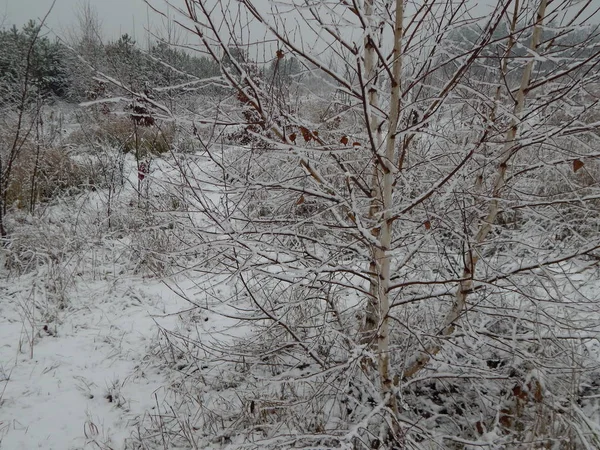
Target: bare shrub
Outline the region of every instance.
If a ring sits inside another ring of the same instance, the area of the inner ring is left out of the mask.
[[[74,132],[70,135],[69,140],[72,145],[92,148],[99,144],[107,145],[120,150],[125,153],[133,153],[138,158],[145,158],[164,154],[170,150],[175,138],[175,127],[170,124],[156,124],[152,126],[139,126],[129,116],[109,114],[95,117],[81,117],[81,129]]]
[[[17,274],[23,274],[45,265],[49,267],[53,264],[59,264],[68,259],[68,255],[80,248],[81,243],[73,229],[73,225],[63,220],[54,220],[50,217],[36,217],[23,213],[15,212],[9,216],[8,227],[11,232],[6,248],[7,252],[6,266]]]
[[[26,146],[15,162],[11,179],[8,184],[7,193],[7,203],[22,209],[29,209],[33,199],[35,203],[51,199],[60,194],[75,189],[79,189],[90,181],[86,176],[87,170],[70,156],[65,150],[56,148],[37,150],[31,146]]]

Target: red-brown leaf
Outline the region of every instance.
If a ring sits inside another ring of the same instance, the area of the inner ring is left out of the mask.
[[[300,127],[300,131],[303,137],[306,142],[310,141],[312,138],[310,131],[305,127]]]

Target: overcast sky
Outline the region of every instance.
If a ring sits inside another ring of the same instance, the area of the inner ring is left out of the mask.
[[[88,1],[97,12],[102,24],[105,37],[109,39],[113,39],[125,33],[133,34],[140,43],[146,38],[145,28],[149,25],[154,31],[163,29],[161,21],[153,11],[148,9],[143,0],[56,0],[56,4],[47,22],[48,26],[61,35],[76,22],[76,16],[78,8],[84,1]],[[30,19],[37,19],[45,15],[54,0],[0,0],[0,25],[8,26],[15,24],[20,27]],[[490,8],[489,4],[495,4],[495,0],[473,0],[475,14],[480,14]],[[600,0],[592,0],[592,6],[600,7]],[[160,5],[160,1],[153,0],[153,4]]]
[[[148,12],[143,0],[89,0],[101,19],[106,37],[112,38],[125,33],[135,34],[138,39],[143,39],[148,16],[156,22],[154,14]],[[0,0],[0,17],[5,17],[4,24],[9,25],[15,24],[19,26],[31,19],[36,19],[44,16],[52,4],[52,0]],[[73,24],[76,19],[76,11],[83,0],[57,0],[54,8],[48,20],[48,25],[59,33]]]

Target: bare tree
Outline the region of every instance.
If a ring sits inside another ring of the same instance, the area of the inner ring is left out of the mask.
[[[484,17],[473,17],[466,2],[435,1],[412,5],[404,2],[274,2],[267,8],[248,0],[214,3],[186,0],[176,22],[197,37],[202,50],[221,65],[220,86],[227,86],[231,99],[174,119],[189,122],[208,162],[172,155],[183,181],[180,188],[193,213],[179,224],[190,232],[190,265],[181,264],[196,286],[205,286],[193,298],[178,288],[194,305],[231,322],[238,339],[224,333],[209,341],[165,334],[166,341],[188,359],[184,410],[197,403],[202,412],[193,419],[174,418],[175,435],[201,448],[212,441],[250,447],[413,448],[585,448],[598,440],[598,429],[578,404],[589,404],[581,392],[598,371],[598,353],[591,343],[600,327],[595,296],[585,290],[585,280],[597,276],[598,233],[596,159],[600,47],[596,28],[587,24],[589,3],[505,0],[497,3]],[[261,68],[291,56],[302,62],[309,86],[315,79],[332,94],[342,93],[346,102],[325,102],[307,93],[302,108],[292,109],[270,93]],[[226,141],[231,126],[252,136],[241,145]],[[190,380],[200,380],[209,388],[197,395]],[[194,429],[212,430],[201,437]]]
[[[39,101],[32,101],[36,94],[36,86],[34,85],[33,62],[34,51],[44,25],[54,6],[54,1],[45,16],[41,19],[40,23],[34,30],[28,41],[24,61],[16,85],[11,87],[17,91],[5,98],[10,104],[10,108],[5,109],[10,112],[14,106],[16,110],[16,118],[13,123],[5,125],[11,131],[0,151],[0,238],[6,238],[5,218],[7,211],[7,199],[9,186],[13,179],[13,171],[16,161],[38,122],[41,106]]]
[[[78,3],[76,11],[76,25],[66,31],[66,42],[74,51],[78,55],[85,60],[87,64],[82,64],[78,58],[74,57],[71,66],[71,88],[70,97],[77,101],[88,100],[99,93],[101,87],[93,79],[94,69],[101,69],[105,60],[104,40],[101,21],[96,10],[89,1],[83,1]]]

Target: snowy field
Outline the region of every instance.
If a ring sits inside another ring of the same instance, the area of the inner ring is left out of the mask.
[[[16,275],[2,254],[0,277],[0,448],[15,450],[119,449],[130,448],[143,418],[157,410],[162,410],[168,382],[165,372],[153,356],[153,348],[163,327],[167,330],[177,329],[181,312],[191,306],[170,289],[163,278],[139,271],[132,259],[135,254],[129,235],[102,234],[97,219],[105,213],[106,191],[88,192],[46,210],[44,219],[26,224],[24,238],[38,242],[40,255],[31,256],[32,261],[43,260],[35,269]],[[114,216],[127,217],[135,191],[136,167],[129,161],[125,168],[129,175],[122,191],[112,200],[119,210]],[[61,259],[47,256],[60,248]],[[25,236],[36,229],[38,236]]]
[[[168,327],[174,324],[177,317],[171,314],[182,308],[181,301],[160,282],[134,278],[109,280],[105,282],[78,282],[72,298],[72,304],[62,311],[55,322],[46,325],[34,303],[36,278],[34,274],[16,283],[3,281],[0,290],[3,300],[0,304],[0,374],[2,382],[2,407],[0,411],[0,424],[2,449],[40,449],[123,448],[127,439],[135,430],[137,417],[154,408],[161,397],[165,379],[145,360],[149,345],[158,332],[158,324]]]
[[[0,26],[0,450],[282,450],[541,450],[600,449],[600,34],[594,2],[501,1],[479,12],[467,1],[400,2],[288,2],[222,1],[185,0],[183,8],[153,6],[167,34],[148,31],[148,40],[125,35],[102,38],[101,22],[90,3],[84,1],[67,44],[41,20],[19,27]]]

